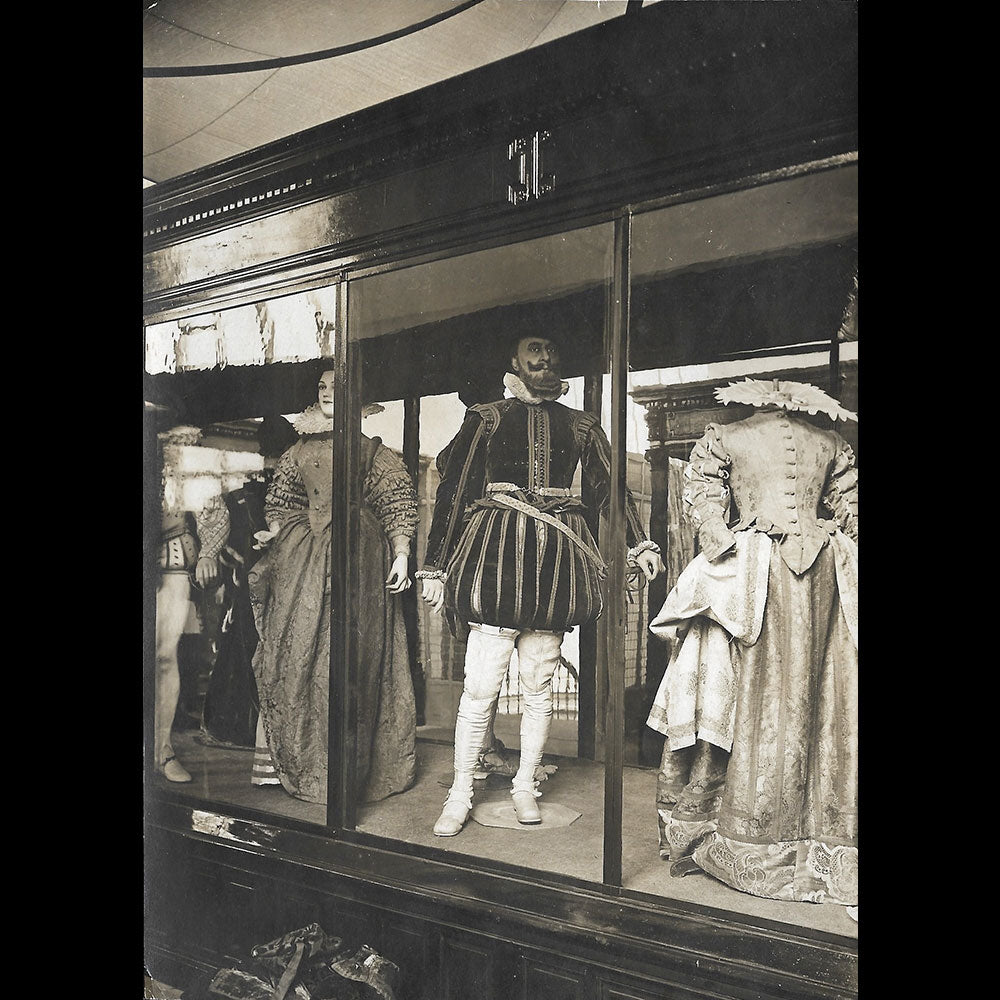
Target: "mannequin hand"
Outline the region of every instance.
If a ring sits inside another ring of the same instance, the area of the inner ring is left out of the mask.
[[[408,556],[404,554],[399,554],[394,557],[388,578],[386,580],[386,589],[391,593],[401,593],[410,587],[411,581],[408,575]]]
[[[195,578],[198,585],[204,588],[211,586],[218,580],[219,572],[218,560],[214,556],[200,556],[195,569]]]
[[[277,531],[259,531],[254,533],[255,544],[253,545],[253,549],[258,551],[265,550],[276,535]]]
[[[647,550],[638,554],[635,558],[636,563],[642,570],[648,582],[651,581],[662,572],[665,572],[665,567],[659,554],[651,550]]]
[[[439,614],[444,604],[445,592],[444,580],[430,579],[424,578],[422,581],[422,599],[430,605],[432,611]]]

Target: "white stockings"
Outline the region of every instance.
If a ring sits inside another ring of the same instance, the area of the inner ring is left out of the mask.
[[[512,792],[528,791],[537,796],[534,774],[541,761],[552,712],[551,678],[559,663],[563,632],[524,631],[472,623],[466,652],[464,688],[458,711],[455,733],[454,782],[447,799],[471,807],[473,788],[473,773],[490,724],[493,707],[498,697],[515,645],[518,652],[518,664],[523,700],[523,709],[520,732],[520,765],[512,783]]]

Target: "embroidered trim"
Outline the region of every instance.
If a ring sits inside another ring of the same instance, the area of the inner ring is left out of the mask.
[[[487,483],[486,493],[500,492],[504,493],[517,492],[531,492],[539,496],[581,499],[570,488],[544,487],[534,490],[529,490],[512,483],[502,482]]]
[[[199,428],[191,425],[178,425],[168,430],[158,433],[156,438],[164,445],[196,445],[201,441],[202,432]]]
[[[428,579],[446,581],[447,579],[447,574],[442,570],[422,570],[414,572],[414,579]]]

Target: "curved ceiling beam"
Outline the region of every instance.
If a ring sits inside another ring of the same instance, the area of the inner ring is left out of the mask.
[[[266,58],[253,61],[211,65],[197,65],[170,67],[143,67],[142,77],[210,76],[250,72],[279,68],[323,60],[373,47],[409,35],[454,16],[484,1],[482,0],[466,0],[455,7],[409,26],[368,39],[314,52],[281,57]]]

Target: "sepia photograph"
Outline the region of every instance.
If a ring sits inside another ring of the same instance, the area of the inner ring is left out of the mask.
[[[134,996],[160,1000],[858,1000],[859,2],[843,0],[142,0],[142,117],[142,967]]]

